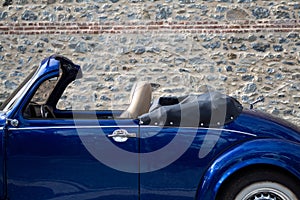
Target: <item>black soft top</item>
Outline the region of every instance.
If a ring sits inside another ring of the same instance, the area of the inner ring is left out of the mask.
[[[227,95],[216,92],[210,92],[199,95],[190,95],[182,97],[161,97],[156,101],[153,104],[149,112],[139,117],[141,124],[164,126],[189,127],[218,127],[231,122],[237,118],[243,109],[242,105],[235,99]]]

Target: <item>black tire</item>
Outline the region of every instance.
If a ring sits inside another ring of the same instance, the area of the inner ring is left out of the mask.
[[[275,199],[278,200],[300,200],[300,182],[286,173],[281,173],[269,170],[260,170],[258,171],[253,171],[233,176],[227,181],[225,181],[218,193],[217,200],[262,200],[266,199],[271,200]]]

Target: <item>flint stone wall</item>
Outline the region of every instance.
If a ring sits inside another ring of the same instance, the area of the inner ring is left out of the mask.
[[[89,87],[94,88],[94,100],[98,109],[125,108],[128,103],[130,90],[134,82],[144,80],[154,83],[154,97],[171,95],[175,96],[193,93],[199,94],[209,90],[218,90],[236,97],[246,107],[258,97],[263,95],[266,99],[264,103],[258,103],[255,108],[277,115],[300,125],[300,70],[299,66],[300,60],[300,27],[299,22],[300,2],[296,0],[283,1],[251,0],[150,0],[41,0],[2,0],[0,14],[0,102],[4,101],[7,97],[30,72],[33,68],[37,67],[42,59],[53,54],[61,54],[81,65],[85,76],[76,87],[82,91]],[[71,100],[81,102],[80,96],[75,97]]]

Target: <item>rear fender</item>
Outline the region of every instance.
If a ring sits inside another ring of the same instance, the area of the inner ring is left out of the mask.
[[[234,147],[216,159],[208,169],[200,182],[197,194],[196,199],[200,200],[207,199],[215,199],[220,188],[223,182],[232,175],[236,172],[240,170],[250,166],[261,165],[267,165],[281,168],[291,173],[300,180],[300,144],[287,141],[271,139],[258,139],[260,140],[249,141]]]

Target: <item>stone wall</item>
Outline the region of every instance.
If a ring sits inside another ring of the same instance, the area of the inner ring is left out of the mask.
[[[85,76],[78,87],[83,92],[87,86],[95,89],[95,101],[99,101],[98,108],[125,107],[128,102],[130,89],[133,83],[139,80],[146,80],[155,84],[154,97],[165,95],[182,95],[190,93],[199,93],[215,89],[236,97],[247,107],[259,96],[265,96],[265,103],[259,103],[255,107],[299,124],[300,110],[300,70],[298,66],[300,61],[300,18],[300,2],[296,0],[283,1],[251,0],[130,0],[2,0],[0,12],[0,102],[4,100],[28,73],[33,68],[37,67],[43,58],[56,53],[66,56],[82,66]]]

